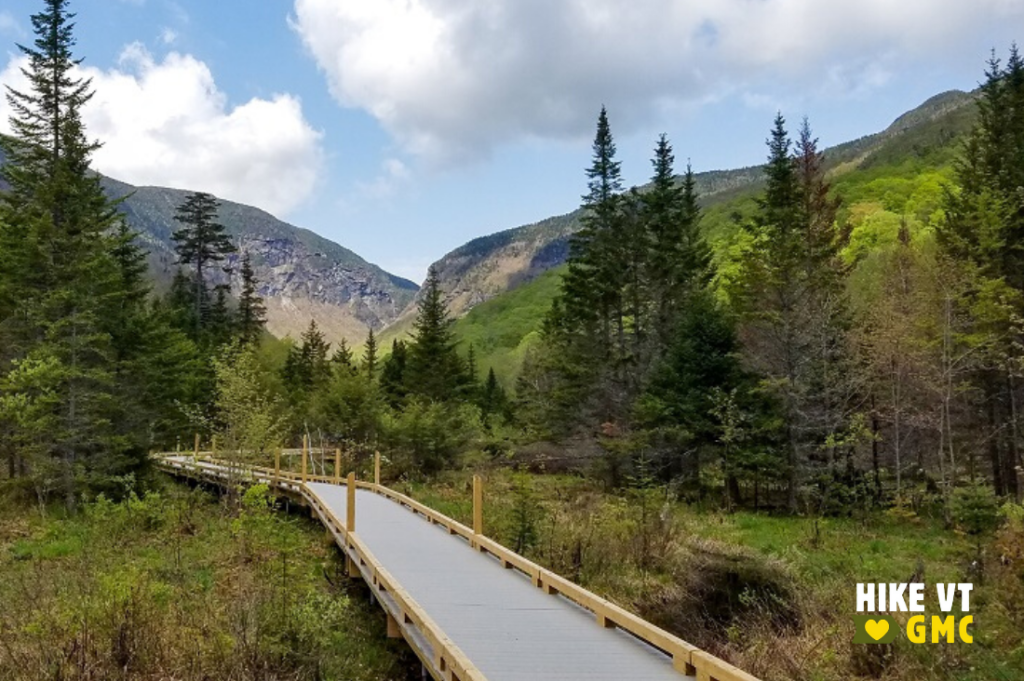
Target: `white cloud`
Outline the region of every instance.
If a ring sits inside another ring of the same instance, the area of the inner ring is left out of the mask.
[[[178,38],[178,33],[174,30],[170,28],[166,27],[162,29],[160,37],[161,41],[166,45],[171,45],[175,43]]]
[[[88,67],[82,73],[92,79],[96,95],[83,112],[88,135],[104,143],[94,156],[94,166],[103,173],[136,185],[156,185],[207,191],[227,199],[255,205],[276,214],[284,214],[302,204],[313,192],[323,162],[322,135],[305,120],[299,99],[285,93],[268,99],[255,98],[240,106],[230,107],[224,94],[220,92],[208,67],[190,55],[171,53],[159,62],[138,42],[125,48],[116,68],[106,71]],[[16,58],[0,74],[0,82],[24,90],[26,85],[19,71],[25,60]],[[0,129],[7,130],[9,112],[6,102],[0,102]]]
[[[1024,0],[830,0],[648,0],[639,3],[616,0],[491,0],[485,3],[444,0],[295,0],[292,25],[326,75],[332,94],[343,105],[367,110],[410,152],[432,161],[448,162],[484,155],[496,144],[528,137],[563,138],[589,134],[596,109],[603,103],[612,109],[617,131],[647,123],[653,115],[730,92],[758,91],[766,79],[780,81],[796,92],[815,87],[835,96],[861,95],[885,83],[894,60],[943,56],[950,47],[984,35],[994,25],[1024,16]]]
[[[410,178],[410,172],[405,163],[398,159],[388,157],[381,165],[380,172],[376,178],[369,182],[357,183],[357,188],[360,194],[373,199],[381,199],[393,196],[401,185],[405,184]]]

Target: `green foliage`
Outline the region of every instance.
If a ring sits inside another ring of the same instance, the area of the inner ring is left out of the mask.
[[[451,329],[463,346],[471,346],[475,349],[479,366],[484,370],[494,369],[497,379],[504,385],[512,385],[524,361],[528,348],[535,344],[544,319],[558,290],[565,270],[564,265],[544,273],[534,280],[517,287],[506,293],[476,306],[466,315],[457,320]]]
[[[971,537],[979,538],[995,530],[999,523],[1000,503],[990,486],[982,484],[971,484],[957,489],[953,496],[953,514],[958,525]]]
[[[443,469],[456,465],[479,439],[482,428],[478,409],[474,406],[455,402],[438,402],[414,398],[409,400],[403,409],[385,414],[381,432],[382,443],[391,453],[399,470],[412,474],[420,473],[433,474]]]
[[[257,343],[265,330],[266,320],[266,309],[263,298],[259,295],[257,279],[251,263],[250,255],[247,253],[243,256],[241,268],[241,290],[238,303],[237,320],[237,332],[240,339],[243,343],[252,344]]]
[[[255,349],[250,345],[234,345],[226,348],[214,362],[217,388],[216,405],[220,422],[224,424],[222,432],[224,444],[230,456],[254,457],[258,459],[282,444],[285,432],[285,420],[281,403],[276,397],[268,392],[261,381],[260,375],[262,370]]]
[[[172,235],[180,263],[194,266],[193,318],[196,324],[195,333],[197,342],[203,328],[210,320],[214,301],[210,301],[210,291],[204,274],[213,264],[223,261],[227,254],[236,251],[223,226],[217,220],[219,202],[212,195],[201,192],[195,192],[188,195],[177,209],[176,220],[183,225]]]
[[[31,517],[25,512],[5,512],[0,527],[0,599],[6,605],[0,615],[5,644],[0,649],[0,675],[12,681],[28,681],[51,676],[56,668],[67,678],[177,678],[190,681],[213,678],[332,678],[365,681],[402,678],[410,664],[402,645],[387,641],[380,611],[348,591],[339,554],[325,545],[321,528],[282,513],[269,512],[267,488],[251,487],[237,513],[200,490],[174,486],[139,496],[132,494],[118,504],[102,496],[71,518]]]
[[[412,337],[409,341],[403,376],[407,393],[429,400],[440,402],[451,400],[464,395],[475,382],[475,377],[470,374],[466,364],[457,352],[457,341],[452,330],[452,325],[436,269],[431,267],[422,291]]]

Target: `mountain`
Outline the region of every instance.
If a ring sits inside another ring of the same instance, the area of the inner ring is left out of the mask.
[[[419,287],[414,283],[388,273],[341,246],[312,232],[284,222],[257,208],[222,200],[218,216],[240,251],[222,264],[236,270],[241,252],[250,254],[260,285],[260,292],[266,300],[269,331],[278,337],[297,337],[314,318],[331,342],[344,338],[355,343],[362,342],[369,328],[378,330],[395,319],[412,300]],[[150,253],[150,264],[159,284],[170,281],[177,266],[171,235],[178,225],[174,219],[174,212],[188,194],[184,191],[158,187],[135,187],[104,177],[104,188],[111,197],[128,196],[121,208],[129,223],[139,232]]]
[[[564,263],[567,256],[569,238],[580,226],[581,210],[545,219],[535,223],[475,239],[447,254],[435,263],[452,313],[457,317],[463,316],[477,305],[531,281],[543,273]],[[951,141],[968,129],[973,121],[975,94],[954,90],[932,97],[915,109],[902,115],[883,131],[827,149],[825,153],[830,168],[836,173],[888,163],[893,159],[911,159],[936,148],[947,149]],[[757,189],[762,181],[762,168],[758,166],[732,170],[704,172],[695,176],[705,210],[724,205]],[[415,315],[415,305],[411,305],[381,336],[386,342],[407,332]]]
[[[836,190],[845,199],[840,218],[849,222],[859,248],[872,248],[879,234],[860,233],[861,225],[868,226],[888,212],[889,223],[899,225],[900,215],[915,216],[921,221],[931,219],[960,147],[959,142],[976,119],[975,96],[959,92],[948,92],[931,99],[899,118],[884,131],[826,150],[826,158]],[[511,387],[528,349],[536,342],[542,322],[558,289],[564,266],[559,266],[535,276],[519,275],[519,284],[472,307],[455,322],[454,331],[465,347],[472,344],[482,373],[493,367],[502,383]],[[511,269],[503,258],[512,243],[526,250],[530,243],[538,243],[542,249],[565,240],[572,230],[572,214],[496,235],[495,243],[479,238],[440,260],[439,272],[462,272],[460,276],[446,282],[455,293],[450,299],[459,302],[488,297],[480,290],[473,290],[469,284],[477,274]],[[703,226],[722,273],[726,277],[739,223],[749,218],[756,205],[754,199],[761,188],[760,168],[699,175],[705,189]],[[381,335],[386,340],[404,331],[408,311]],[[548,243],[538,234],[549,225]]]
[[[414,298],[418,287],[415,283],[388,273],[345,248],[308,230],[286,223],[257,208],[222,199],[218,217],[240,251],[222,264],[237,271],[241,252],[250,254],[260,285],[260,293],[266,300],[269,331],[278,337],[291,336],[296,338],[314,318],[331,343],[344,338],[354,343],[362,343],[369,328],[378,330],[396,319]],[[137,187],[102,176],[103,189],[112,199],[127,197],[120,207],[128,222],[140,235],[140,239],[149,252],[149,262],[159,291],[168,287],[177,266],[171,235],[180,226],[173,216],[189,192],[161,187]],[[219,273],[220,282],[237,284],[228,274]]]

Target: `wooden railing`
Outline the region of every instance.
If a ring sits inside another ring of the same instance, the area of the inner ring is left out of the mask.
[[[339,484],[340,476],[314,475],[264,467],[233,464],[199,454],[190,465],[161,459],[163,465],[182,470],[203,470],[202,464],[209,464],[224,472],[233,470],[252,479],[290,490],[301,495],[332,533],[345,552],[353,575],[356,568],[373,588],[389,594],[400,609],[395,615],[398,625],[412,625],[426,638],[434,657],[429,661],[412,645],[423,662],[440,678],[449,681],[486,680],[482,674],[374,557],[355,532],[354,495],[355,489],[363,489],[382,496],[409,509],[433,524],[444,527],[450,534],[462,537],[475,549],[494,556],[504,568],[517,570],[529,577],[534,585],[549,594],[562,596],[594,614],[598,626],[620,629],[671,657],[674,669],[682,674],[694,676],[700,681],[758,681],[755,677],[704,651],[674,635],[522,556],[484,535],[482,525],[482,480],[474,476],[474,529],[381,484],[379,454],[375,456],[374,482],[356,481],[351,473],[348,477],[354,484],[349,485],[348,527],[341,523],[307,486],[307,482]],[[394,624],[389,619],[389,633]]]

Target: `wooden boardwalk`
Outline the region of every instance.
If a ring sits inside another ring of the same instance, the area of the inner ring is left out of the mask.
[[[158,460],[161,467],[174,474],[221,484],[228,481],[268,483],[279,492],[309,506],[331,532],[347,558],[350,575],[363,578],[388,616],[388,635],[405,638],[433,678],[446,681],[601,681],[610,680],[649,681],[757,681],[752,677],[510,551],[475,531],[376,483],[354,482],[350,496],[349,485],[324,476],[305,476],[268,469],[232,467],[216,460],[169,455]]]

